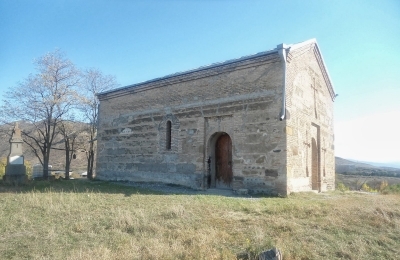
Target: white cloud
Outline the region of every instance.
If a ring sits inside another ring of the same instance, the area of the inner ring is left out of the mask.
[[[400,161],[400,109],[396,110],[372,114],[349,121],[336,122],[335,127],[335,138],[336,156],[352,159],[375,162],[389,162]]]

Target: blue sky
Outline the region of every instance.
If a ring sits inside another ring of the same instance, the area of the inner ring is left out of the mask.
[[[79,68],[95,67],[107,74],[115,75],[119,83],[123,86],[190,69],[275,48],[280,43],[292,44],[316,37],[338,97],[335,103],[335,127],[336,155],[351,159],[383,162],[400,161],[400,1],[396,0],[354,0],[318,1],[306,0],[298,1],[192,0],[182,1],[85,0],[53,1],[0,0],[0,95],[35,71],[31,61],[59,47]]]

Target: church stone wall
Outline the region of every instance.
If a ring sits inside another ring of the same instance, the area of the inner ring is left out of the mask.
[[[286,89],[287,95],[286,102],[289,115],[286,121],[287,123],[286,131],[287,135],[287,156],[288,192],[305,191],[322,191],[333,190],[335,186],[335,175],[333,117],[333,99],[329,91],[330,83],[323,73],[322,62],[316,45],[308,45],[291,52],[288,58],[287,69],[287,80]]]
[[[283,76],[282,63],[277,53],[267,55],[178,75],[143,83],[133,87],[100,95],[97,167],[96,178],[108,180],[152,181],[178,184],[200,189],[207,188],[207,175],[209,171],[208,158],[213,156],[213,137],[219,133],[227,133],[232,141],[232,159],[233,177],[232,186],[234,190],[247,189],[251,192],[278,193],[287,194],[285,122],[278,119],[282,104]],[[171,121],[171,150],[167,148],[167,121]]]
[[[199,189],[206,189],[215,186],[217,139],[222,136],[232,144],[232,157],[229,163],[233,173],[229,188],[240,192],[281,194],[286,195],[292,192],[333,190],[335,185],[335,169],[333,123],[333,108],[334,92],[315,40],[291,46],[286,54],[286,79],[283,61],[277,50],[149,81],[100,94],[97,164],[96,178],[106,180],[120,180],[173,183]],[[286,116],[284,120],[279,119],[285,96]]]

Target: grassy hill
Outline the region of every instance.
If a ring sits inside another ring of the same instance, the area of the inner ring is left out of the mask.
[[[0,185],[0,231],[1,235],[0,252],[0,259],[182,259],[237,259],[238,255],[250,254],[254,256],[261,251],[276,247],[282,251],[285,260],[296,259],[400,259],[400,195],[385,195],[348,192],[344,193],[336,192],[319,194],[307,193],[290,195],[286,198],[237,198],[208,195],[178,195],[162,194],[106,182],[75,180],[71,181],[35,182],[23,187],[13,187]]]

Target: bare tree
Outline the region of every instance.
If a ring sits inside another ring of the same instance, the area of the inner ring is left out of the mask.
[[[100,71],[96,69],[88,69],[83,72],[82,90],[83,100],[81,110],[83,113],[85,120],[88,124],[89,142],[88,146],[86,150],[87,160],[87,177],[92,180],[93,174],[95,154],[95,143],[97,134],[98,112],[99,101],[96,94],[102,92],[109,90],[118,86],[115,77],[109,75],[105,75]]]
[[[43,175],[46,179],[49,175],[49,160],[53,142],[57,132],[57,126],[64,116],[74,107],[76,99],[76,93],[75,89],[78,85],[79,81],[79,73],[72,62],[66,58],[62,51],[56,50],[41,57],[34,62],[36,66],[37,74],[31,74],[22,82],[16,87],[9,90],[1,108],[3,115],[8,122],[21,120],[29,123],[33,125],[32,129],[26,129],[22,132],[25,142],[32,150],[43,166]]]
[[[60,121],[57,128],[58,128],[59,132],[63,137],[61,141],[64,145],[64,149],[59,149],[65,151],[65,179],[68,180],[70,179],[70,168],[72,159],[74,159],[76,153],[79,149],[82,144],[79,137],[83,132],[84,130],[79,123],[71,121]]]

